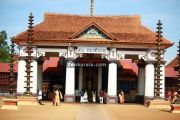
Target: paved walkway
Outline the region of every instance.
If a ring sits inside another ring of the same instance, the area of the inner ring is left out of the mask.
[[[76,117],[76,119],[74,120],[112,120],[112,118],[107,112],[107,111],[102,108],[101,105],[91,104],[91,106],[88,104],[81,104],[79,107]]]

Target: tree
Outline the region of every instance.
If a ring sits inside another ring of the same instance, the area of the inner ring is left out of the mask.
[[[6,39],[7,41],[7,35],[6,31],[1,31],[0,34],[0,62],[10,62],[10,49],[8,45]]]

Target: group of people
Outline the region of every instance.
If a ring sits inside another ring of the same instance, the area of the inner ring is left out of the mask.
[[[89,102],[88,98],[88,94],[86,90],[81,90],[80,93],[80,103],[88,103]],[[107,100],[106,102],[107,98],[106,97],[106,92],[105,91],[101,89],[99,92],[99,98],[98,96],[99,100],[99,103],[102,104],[106,104]],[[124,94],[125,93],[121,90],[119,94],[118,93],[119,99],[119,101],[121,104],[125,102]],[[96,91],[92,91],[92,102],[95,103],[96,103],[96,98],[97,94],[96,96]]]
[[[60,90],[56,88],[53,90],[52,101],[54,106],[56,106],[60,105],[60,100],[64,98],[63,97],[61,91],[58,91]],[[86,103],[90,102],[88,100],[88,94],[86,90],[84,91],[85,90],[81,90],[80,93],[80,102],[82,103]],[[106,103],[106,93],[105,91],[101,89],[99,92],[99,103],[101,104]],[[45,105],[43,104],[42,104],[41,99],[42,101],[42,92],[39,88],[38,91],[38,98],[37,96],[39,104],[42,105]],[[125,99],[124,101],[124,93],[121,89],[121,91],[118,96],[119,96],[119,99],[120,103],[124,103]],[[96,96],[96,91],[93,91],[92,94],[92,102],[95,103],[96,103],[96,98],[97,94]],[[169,94],[170,96],[170,93]]]
[[[54,89],[52,97],[53,105],[56,106],[60,105],[60,100],[64,98],[63,97],[61,91],[58,90],[60,89],[55,88],[57,89]],[[43,102],[41,101],[42,99],[42,91],[39,89],[38,88],[37,94],[37,98],[40,105],[45,105],[41,103]]]
[[[84,91],[85,90],[81,90],[80,93],[80,103],[88,103],[89,102],[88,95],[88,94],[86,90]],[[99,93],[99,100],[101,104],[104,103],[105,103],[105,101],[106,93],[102,90],[100,90]],[[96,91],[92,91],[92,102],[95,103],[96,103],[96,99],[97,95]]]
[[[178,98],[178,92],[176,91],[172,94],[171,90],[168,90],[167,95],[167,100],[171,102],[171,103],[175,103]]]

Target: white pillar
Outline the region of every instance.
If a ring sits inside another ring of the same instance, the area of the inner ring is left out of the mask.
[[[161,92],[160,97],[165,98],[165,65],[161,65],[160,71],[161,69],[161,75],[163,76],[160,76],[160,79],[162,79],[160,83],[161,83],[161,86],[159,87],[163,88],[159,91]]]
[[[17,88],[17,92],[18,94],[22,94],[27,90],[23,87],[26,87],[27,84],[24,82],[28,80],[27,79],[25,76],[27,76],[27,75],[26,71],[25,73],[26,69],[26,61],[24,60],[19,60],[18,65],[18,73]],[[32,71],[30,75],[32,76],[30,79],[30,81],[33,83],[30,83],[30,87],[33,87],[29,90],[34,94],[38,93],[37,92],[37,61],[35,60],[33,60],[31,64],[32,68],[31,66],[31,71]]]
[[[83,80],[83,67],[79,67],[79,90],[82,90]]]
[[[71,61],[71,60],[67,62],[66,69],[66,76],[65,91],[65,102],[74,102],[75,100],[75,65],[74,61]]]
[[[37,79],[37,89],[38,89],[42,90],[42,86],[43,76],[43,64],[38,64],[38,68]]]
[[[108,76],[108,96],[116,96],[117,94],[117,64],[113,62],[111,62],[110,64],[109,62]]]
[[[154,65],[150,63],[148,63],[145,67],[145,97],[148,98],[154,98]]]
[[[143,67],[138,67],[138,84],[137,95],[142,96],[144,96],[145,88],[145,68]]]
[[[32,60],[31,67],[32,65],[31,69],[32,73],[31,71],[31,76],[32,76],[30,80],[31,81],[33,82],[29,85],[32,87],[30,91],[34,94],[37,94],[37,76],[38,66],[37,68],[38,64],[37,66],[37,60]]]
[[[26,69],[25,65],[26,67],[26,61],[22,59],[21,58],[18,62],[18,71],[17,86],[17,94],[23,94],[25,92],[25,88],[24,87],[26,86],[25,81],[28,79],[24,76],[26,76],[26,71],[25,73]]]

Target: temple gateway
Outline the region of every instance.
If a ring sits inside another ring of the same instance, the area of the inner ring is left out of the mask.
[[[156,33],[150,30],[141,24],[141,20],[140,16],[98,16],[90,15],[92,16],[75,15],[63,14],[45,13],[44,17],[44,21],[34,26],[33,39],[33,51],[31,55],[32,56],[31,69],[31,79],[30,90],[34,95],[37,93],[37,89],[42,89],[43,79],[46,74],[43,74],[43,64],[45,59],[50,59],[53,57],[59,58],[58,66],[59,70],[57,74],[61,75],[57,77],[52,74],[50,82],[50,89],[54,84],[58,83],[64,91],[64,102],[75,102],[76,90],[84,89],[90,92],[95,90],[98,94],[101,88],[107,92],[107,103],[117,103],[117,97],[120,89],[124,89],[125,84],[129,88],[130,84],[121,82],[119,74],[123,72],[122,67],[123,66],[121,61],[128,59],[138,66],[137,82],[131,85],[131,88],[136,89],[136,99],[146,100],[154,98],[154,83],[156,55]],[[18,69],[17,88],[17,94],[23,94],[26,90],[26,83],[27,79],[26,68],[26,63],[25,59],[27,55],[27,30],[15,36],[15,43],[20,46]],[[161,66],[162,73],[161,78],[161,92],[160,97],[165,98],[165,76],[164,63]],[[164,37],[161,46],[165,50],[173,44]],[[134,81],[130,79],[129,81]],[[127,77],[129,77],[127,73]]]

